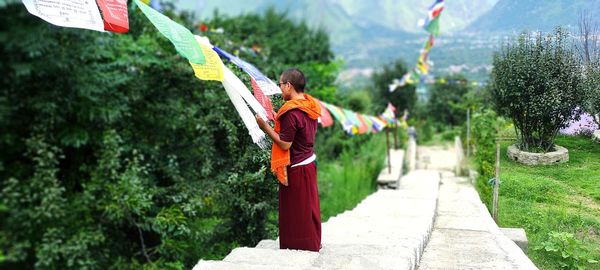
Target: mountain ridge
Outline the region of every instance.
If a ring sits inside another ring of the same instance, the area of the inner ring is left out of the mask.
[[[484,15],[475,20],[465,30],[478,32],[482,31],[495,32],[521,32],[526,30],[533,31],[550,31],[559,25],[576,29],[581,12],[586,12],[591,15],[600,13],[600,1],[596,0],[546,0],[542,1],[530,0],[499,0],[497,4]],[[591,16],[595,24],[600,24],[600,18]]]

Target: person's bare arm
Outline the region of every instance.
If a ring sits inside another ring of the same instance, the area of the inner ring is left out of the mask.
[[[256,121],[259,126],[272,140],[275,143],[281,148],[284,150],[288,150],[291,146],[293,142],[288,142],[282,141],[277,133],[270,127],[268,123],[263,120],[259,115],[255,115]]]

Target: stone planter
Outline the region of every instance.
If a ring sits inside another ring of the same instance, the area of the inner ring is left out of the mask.
[[[569,159],[568,151],[566,148],[556,145],[555,146],[556,150],[552,152],[542,153],[535,153],[520,151],[516,145],[510,145],[507,152],[508,157],[515,161],[528,165],[547,165],[567,162]]]
[[[600,130],[598,130],[594,132],[592,136],[593,137],[593,141],[594,140],[599,143],[600,143]]]

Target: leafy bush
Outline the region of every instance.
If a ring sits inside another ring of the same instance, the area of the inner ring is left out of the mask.
[[[458,126],[465,122],[467,106],[465,96],[469,92],[470,88],[464,77],[460,76],[452,76],[445,79],[450,81],[465,82],[465,83],[443,83],[438,82],[431,88],[430,96],[427,108],[427,114],[434,122],[449,126]]]
[[[433,122],[421,120],[416,122],[415,127],[416,125],[417,135],[417,144],[423,144],[432,140],[433,139],[434,131]]]
[[[599,128],[600,126],[600,66],[600,55],[597,60],[589,64],[586,68],[586,76],[585,81],[586,97],[583,105],[586,111],[591,114],[594,121]]]
[[[573,115],[577,118],[579,112],[577,108],[584,96],[580,63],[569,46],[568,35],[562,29],[557,29],[554,34],[542,35],[522,34],[516,44],[507,45],[499,52],[494,55],[491,78],[492,86],[492,93],[497,112],[512,119],[518,132],[518,138],[517,145],[521,150],[533,152],[541,151],[546,152],[553,150],[555,138],[560,128],[564,128]]]
[[[540,244],[542,245],[534,248],[537,250],[543,250],[551,254],[551,256],[558,258],[557,260],[561,268],[570,269],[586,269],[585,264],[595,264],[599,262],[590,257],[589,252],[583,248],[580,242],[575,238],[574,234],[565,232],[553,232],[555,231],[548,233],[548,239]]]
[[[488,179],[493,178],[495,174],[496,146],[495,139],[497,132],[496,114],[490,110],[486,110],[486,111],[475,113],[472,118],[472,126],[471,130],[474,147],[474,159],[479,176],[476,183],[476,188],[479,192],[484,203],[491,209],[491,188],[488,184]]]
[[[374,90],[371,92],[376,93],[373,99],[377,102],[374,104],[376,112],[382,112],[386,107],[389,101],[396,107],[398,112],[402,112],[405,109],[412,111],[417,101],[416,89],[414,84],[410,84],[399,88],[393,92],[389,92],[388,86],[394,79],[398,79],[407,72],[406,66],[402,60],[398,59],[394,63],[384,66],[382,71],[374,73],[372,77],[373,86]]]
[[[261,151],[252,142],[220,83],[196,80],[188,63],[179,56],[173,47],[138,10],[130,9],[130,32],[122,36],[84,30],[56,27],[30,15],[20,3],[0,7],[0,71],[3,75],[0,85],[0,205],[6,206],[0,213],[0,267],[10,269],[189,269],[201,258],[223,257],[233,246],[255,244],[259,239],[275,237],[277,180],[268,171],[270,151]],[[210,25],[224,28],[224,34],[209,34],[213,43],[230,52],[259,43],[264,52],[254,57],[244,52],[239,53],[273,77],[285,68],[311,62],[317,72],[321,66],[329,67],[332,55],[326,34],[292,22],[282,14],[268,12],[263,16],[243,16],[239,18],[215,18]],[[168,15],[185,25],[191,25],[187,19],[167,11]],[[330,85],[321,81],[322,95],[329,95]],[[232,67],[239,77],[249,85],[248,76]],[[332,68],[322,71],[331,77]]]

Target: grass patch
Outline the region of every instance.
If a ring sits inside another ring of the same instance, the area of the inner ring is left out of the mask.
[[[347,149],[342,152],[338,159],[320,163],[317,164],[318,168],[317,176],[319,189],[322,222],[324,222],[330,217],[339,213],[353,208],[368,195],[374,192],[377,188],[376,179],[384,165],[386,147],[385,138],[385,133],[375,135],[367,142],[363,144],[357,149]]]
[[[549,244],[551,232],[569,233],[574,235],[576,248],[584,260],[578,263],[589,269],[599,269],[600,265],[588,263],[587,259],[600,260],[600,144],[594,143],[588,138],[563,136],[557,139],[556,144],[566,147],[569,151],[569,162],[561,164],[546,166],[529,166],[514,162],[507,157],[506,152],[509,143],[502,144],[501,163],[501,181],[499,213],[499,226],[504,227],[522,227],[526,230],[529,241],[529,256],[540,269],[557,269],[573,267],[574,263],[565,265],[566,261],[573,260],[569,257],[557,256],[544,248],[536,249]]]

